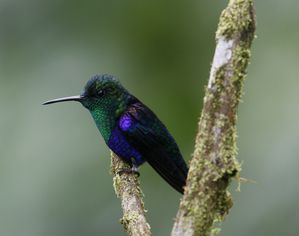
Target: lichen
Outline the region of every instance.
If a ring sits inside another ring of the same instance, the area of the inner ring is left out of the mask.
[[[250,50],[251,42],[254,37],[255,22],[253,14],[253,4],[252,0],[230,0],[228,7],[222,12],[216,36],[216,40],[231,40],[231,47],[216,47],[216,51],[225,48],[226,53],[230,53],[231,57],[218,67],[212,65],[210,80],[204,99],[204,105],[198,126],[195,148],[190,166],[184,198],[181,202],[180,209],[175,227],[182,225],[188,231],[192,227],[193,235],[207,236],[213,234],[217,231],[213,226],[216,222],[221,222],[228,213],[233,204],[231,195],[227,190],[228,185],[233,177],[239,176],[241,167],[237,159],[237,147],[236,143],[237,135],[236,125],[237,117],[237,107],[241,97],[246,71],[250,57]],[[215,55],[227,55],[224,53],[216,52]],[[177,230],[182,234],[172,234],[175,235],[187,235],[182,233],[182,230]]]
[[[136,224],[138,221],[139,216],[138,212],[132,211],[128,214],[124,214],[122,218],[121,217],[120,222],[124,227],[127,231],[128,229],[130,224]]]
[[[239,32],[248,31],[252,31],[251,27],[254,26],[253,7],[253,1],[251,0],[231,0],[229,3],[228,7],[222,12],[219,22],[218,27],[216,34],[216,38],[225,37],[226,39],[230,39],[235,37],[235,35],[241,33]]]
[[[120,221],[123,225],[128,234],[133,236],[138,235],[142,235],[147,236],[151,235],[150,228],[149,224],[146,221],[144,213],[147,211],[144,208],[143,196],[138,179],[135,175],[131,173],[127,173],[119,174],[119,172],[125,168],[129,168],[129,165],[123,161],[111,151],[111,172],[113,175],[113,184],[117,197],[121,199],[121,203],[123,211],[123,216]]]

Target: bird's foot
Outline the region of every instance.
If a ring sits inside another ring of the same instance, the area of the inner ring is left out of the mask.
[[[125,173],[133,174],[137,175],[138,178],[140,175],[140,174],[137,167],[133,166],[132,168],[124,168],[117,172],[118,175],[121,175]]]

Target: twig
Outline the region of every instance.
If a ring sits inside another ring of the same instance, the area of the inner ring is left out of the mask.
[[[216,40],[217,44],[211,69],[202,112],[198,127],[195,148],[191,162],[184,196],[181,201],[179,209],[173,229],[172,236],[183,236],[198,235],[203,236],[210,235],[216,231],[212,227],[215,222],[222,221],[232,206],[232,200],[227,188],[231,178],[237,175],[240,170],[240,166],[236,158],[237,151],[236,144],[236,133],[237,107],[240,99],[247,66],[249,62],[250,54],[250,47],[254,37],[255,27],[255,19],[253,5],[253,0],[230,0],[228,5],[221,15],[216,36]]]
[[[130,168],[129,165],[124,162],[117,156],[111,152],[111,171],[113,175],[113,184],[117,197],[121,199],[121,204],[123,212],[123,216],[121,222],[127,232],[130,236],[151,236],[150,226],[147,222],[145,217],[145,213],[144,204],[142,198],[143,195],[139,186],[139,182],[138,177],[134,174],[130,173],[126,173],[118,174],[121,169]]]

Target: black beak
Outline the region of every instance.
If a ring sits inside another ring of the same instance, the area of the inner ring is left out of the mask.
[[[45,105],[46,105],[54,103],[69,101],[76,101],[81,102],[84,98],[84,96],[78,95],[77,96],[73,96],[60,98],[47,101],[42,104]]]

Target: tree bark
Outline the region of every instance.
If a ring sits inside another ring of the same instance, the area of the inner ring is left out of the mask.
[[[253,4],[253,0],[230,0],[228,6],[221,14],[218,27],[216,34],[216,48],[204,99],[203,109],[198,126],[198,133],[196,139],[195,148],[191,162],[184,195],[181,201],[172,232],[172,236],[188,236],[195,235],[206,236],[214,233],[213,224],[223,220],[232,206],[232,200],[230,194],[227,189],[231,178],[237,176],[241,168],[236,158],[237,151],[236,142],[236,131],[237,107],[242,93],[242,89],[250,56],[250,50],[251,44],[254,38],[255,26],[255,18]]]
[[[145,216],[145,212],[144,205],[142,197],[143,195],[141,191],[139,181],[137,176],[133,173],[125,173],[119,174],[120,171],[124,169],[130,168],[130,166],[121,160],[118,156],[111,152],[111,171],[113,175],[113,184],[117,197],[120,198],[123,212],[123,216],[121,222],[127,232],[130,236],[151,236],[150,226],[147,222]]]

